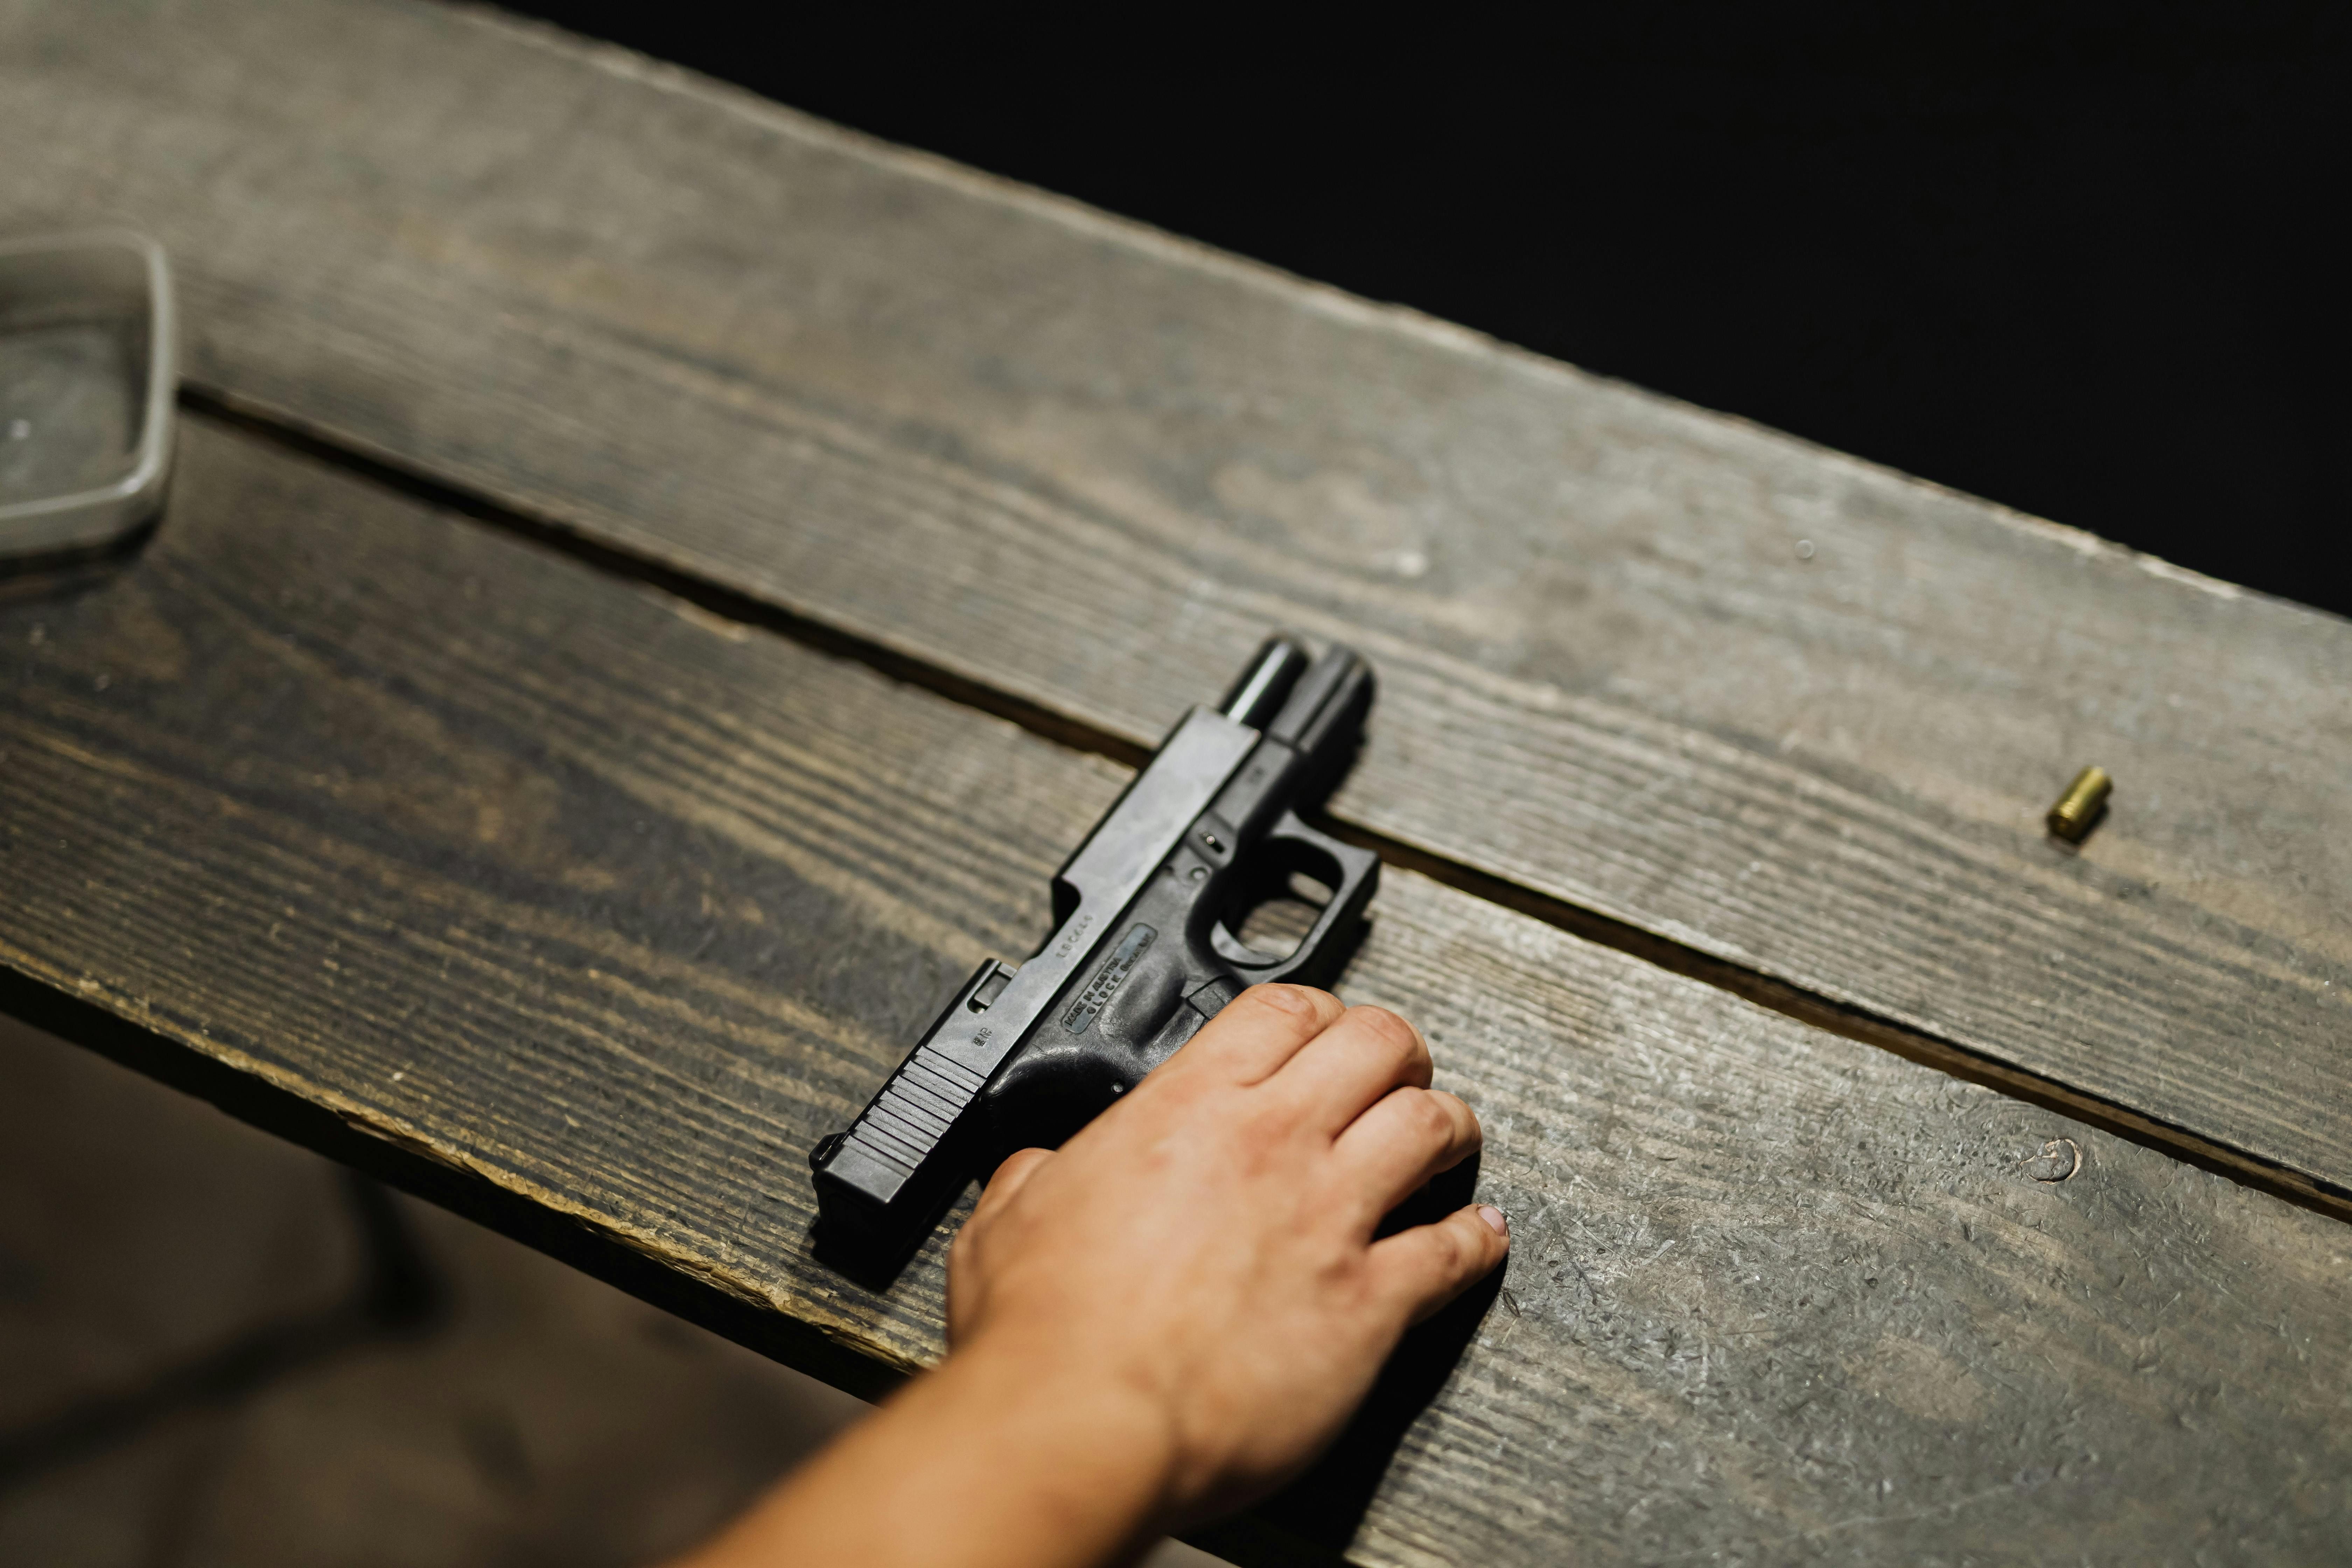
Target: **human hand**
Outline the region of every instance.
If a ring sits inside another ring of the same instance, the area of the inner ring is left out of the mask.
[[[1502,1213],[1481,1205],[1375,1240],[1381,1217],[1428,1179],[1475,1152],[1482,1138],[1475,1116],[1458,1097],[1431,1089],[1431,1058],[1418,1032],[1395,1015],[1303,987],[1273,985],[1244,991],[1171,1060],[1056,1152],[1025,1150],[1003,1163],[951,1249],[949,1288],[950,1361],[983,1362],[1009,1382],[1065,1391],[1072,1418],[1099,1410],[1105,1428],[1151,1465],[1159,1529],[1236,1507],[1297,1474],[1338,1433],[1407,1326],[1442,1306],[1501,1262],[1509,1243]]]

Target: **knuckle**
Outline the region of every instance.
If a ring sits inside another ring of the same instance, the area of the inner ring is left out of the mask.
[[[1474,1148],[1483,1142],[1483,1128],[1475,1110],[1460,1097],[1444,1090],[1429,1091],[1433,1100],[1443,1107],[1449,1122],[1450,1136]]]
[[[1293,1141],[1308,1123],[1300,1108],[1281,1100],[1266,1096],[1253,1102],[1237,1123],[1242,1149],[1250,1154],[1268,1156]]]
[[[1318,1014],[1321,1003],[1328,998],[1327,994],[1307,986],[1285,984],[1264,984],[1248,987],[1242,998],[1278,1012],[1309,1019]]]
[[[1402,1090],[1400,1110],[1408,1120],[1409,1129],[1418,1142],[1441,1146],[1451,1142],[1455,1133],[1455,1119],[1450,1108],[1436,1097],[1425,1090]]]
[[[1363,1005],[1349,1009],[1348,1016],[1350,1022],[1366,1030],[1403,1061],[1425,1058],[1428,1052],[1420,1032],[1400,1015],[1376,1005]]]
[[[1433,1258],[1436,1272],[1445,1278],[1458,1277],[1473,1260],[1470,1250],[1459,1227],[1450,1223],[1433,1226]]]

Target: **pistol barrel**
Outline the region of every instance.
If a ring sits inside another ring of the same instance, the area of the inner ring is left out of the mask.
[[[1300,645],[1287,637],[1277,635],[1265,639],[1218,706],[1221,712],[1239,722],[1262,731],[1281,708],[1301,673],[1308,668],[1308,658]]]
[[[1372,700],[1374,682],[1370,664],[1352,650],[1334,644],[1297,680],[1282,708],[1263,731],[1268,738],[1287,743],[1308,761],[1309,780],[1303,794],[1310,800],[1318,796],[1351,756],[1360,736],[1362,721]]]

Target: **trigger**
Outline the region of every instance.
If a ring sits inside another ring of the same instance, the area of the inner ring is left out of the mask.
[[[1223,976],[1216,976],[1194,990],[1187,998],[1188,1003],[1205,1018],[1213,1018],[1239,994],[1239,988],[1233,980]]]

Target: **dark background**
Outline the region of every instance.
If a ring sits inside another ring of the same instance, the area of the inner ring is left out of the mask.
[[[1609,375],[1769,425],[2276,594],[2352,615],[2352,483],[2347,483],[2346,256],[2333,230],[2352,183],[2346,135],[2352,8],[2049,5],[1946,12],[1913,5],[1794,15],[1718,3],[1549,10],[1538,28],[1428,13],[1411,28],[1342,12],[1315,38],[1183,10],[1026,18],[977,8],[935,16],[766,5],[518,0],[508,7],[688,65],[841,123],[1026,181],[1378,300],[1402,302]]]

